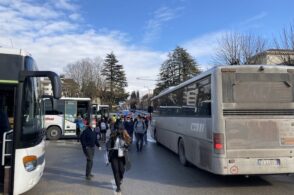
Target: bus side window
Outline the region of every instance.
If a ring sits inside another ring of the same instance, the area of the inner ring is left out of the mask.
[[[198,115],[201,116],[210,116],[211,114],[211,85],[209,81],[206,81],[209,82],[204,84],[204,85],[199,86],[199,93],[197,99],[197,107]],[[208,80],[207,78],[206,80]],[[203,81],[205,81],[204,79]]]
[[[202,102],[200,105],[199,114],[200,116],[204,115],[209,116],[211,115],[211,102],[209,101],[205,101],[207,102]]]

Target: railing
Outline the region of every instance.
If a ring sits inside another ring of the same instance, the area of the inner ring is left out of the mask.
[[[13,141],[13,138],[10,136],[11,137],[10,139],[9,136],[10,135],[12,135],[13,131],[14,130],[11,130],[6,132],[3,135],[3,140],[2,155],[3,153],[1,161],[2,166],[5,166],[5,161],[6,157],[8,157],[12,155],[12,154],[8,152],[7,154],[6,151],[8,143]]]

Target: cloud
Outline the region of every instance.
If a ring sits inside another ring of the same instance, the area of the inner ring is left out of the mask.
[[[179,14],[183,7],[180,7],[175,9],[164,6],[155,11],[151,19],[147,21],[145,32],[143,39],[143,43],[149,43],[157,39],[165,23],[166,23],[176,18]]]
[[[77,21],[82,20],[82,17],[79,15],[81,14],[75,13],[74,14],[70,14],[69,17],[70,19],[74,21],[79,20]]]
[[[140,90],[146,86],[153,86],[154,82],[146,83],[146,81],[136,80],[136,77],[143,77],[147,76],[156,79],[159,69],[161,63],[165,60],[166,56],[164,52],[148,50],[129,43],[127,34],[123,32],[106,29],[99,29],[96,31],[87,25],[75,20],[83,17],[79,13],[78,6],[72,4],[68,1],[54,1],[43,4],[39,4],[34,1],[8,1],[0,0],[0,46],[10,47],[12,45],[16,48],[21,48],[29,51],[36,60],[40,70],[51,70],[58,73],[62,73],[66,65],[70,63],[84,58],[105,57],[107,53],[114,52],[120,64],[123,64],[129,84],[128,90]],[[167,20],[172,16],[162,14],[159,17],[163,20]],[[20,9],[21,6],[26,7],[26,12]],[[34,12],[41,14],[43,16],[34,15]]]
[[[78,8],[79,7],[70,0],[54,0],[51,2],[53,2],[55,7],[61,9],[71,11],[76,11]]]
[[[0,1],[0,6],[4,7],[6,11],[12,11],[18,16],[22,16],[26,18],[37,19],[35,18],[44,19],[49,19],[56,18],[60,16],[60,13],[57,11],[53,9],[52,10],[48,4],[40,5],[35,5],[29,2],[19,0],[13,0],[9,3],[8,3],[5,1]]]

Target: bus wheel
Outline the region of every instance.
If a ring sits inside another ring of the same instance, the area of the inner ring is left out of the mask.
[[[154,139],[157,145],[159,145],[159,142],[158,141],[156,129],[154,131]]]
[[[50,127],[47,131],[47,138],[50,140],[58,140],[61,136],[61,132],[60,128],[56,126],[54,126]]]
[[[179,141],[178,148],[179,159],[182,165],[187,166],[188,162],[187,164],[187,161],[185,154],[185,151],[184,142],[181,138]]]

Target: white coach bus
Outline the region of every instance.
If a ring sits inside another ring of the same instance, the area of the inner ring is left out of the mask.
[[[152,135],[156,141],[178,154],[180,162],[185,165],[188,161],[200,168],[216,174],[225,175],[278,174],[294,172],[294,67],[286,66],[251,65],[243,66],[222,66],[211,69],[177,86],[163,92],[152,99],[153,108]]]
[[[1,158],[0,175],[0,194],[21,194],[33,188],[39,181],[43,173],[45,165],[45,144],[42,123],[41,99],[39,95],[40,89],[40,85],[38,77],[48,77],[51,81],[53,92],[55,98],[60,98],[61,94],[61,88],[60,79],[55,73],[48,71],[38,71],[34,60],[29,54],[21,50],[0,48],[0,154]]]
[[[71,136],[76,136],[76,125],[75,121],[80,114],[85,121],[89,121],[89,116],[91,116],[91,99],[89,98],[62,97],[62,98],[58,100],[54,100],[54,107],[52,110],[51,101],[53,100],[47,99],[43,100],[45,116],[44,119],[44,124],[46,131],[47,138],[51,140],[57,140],[62,137]]]

